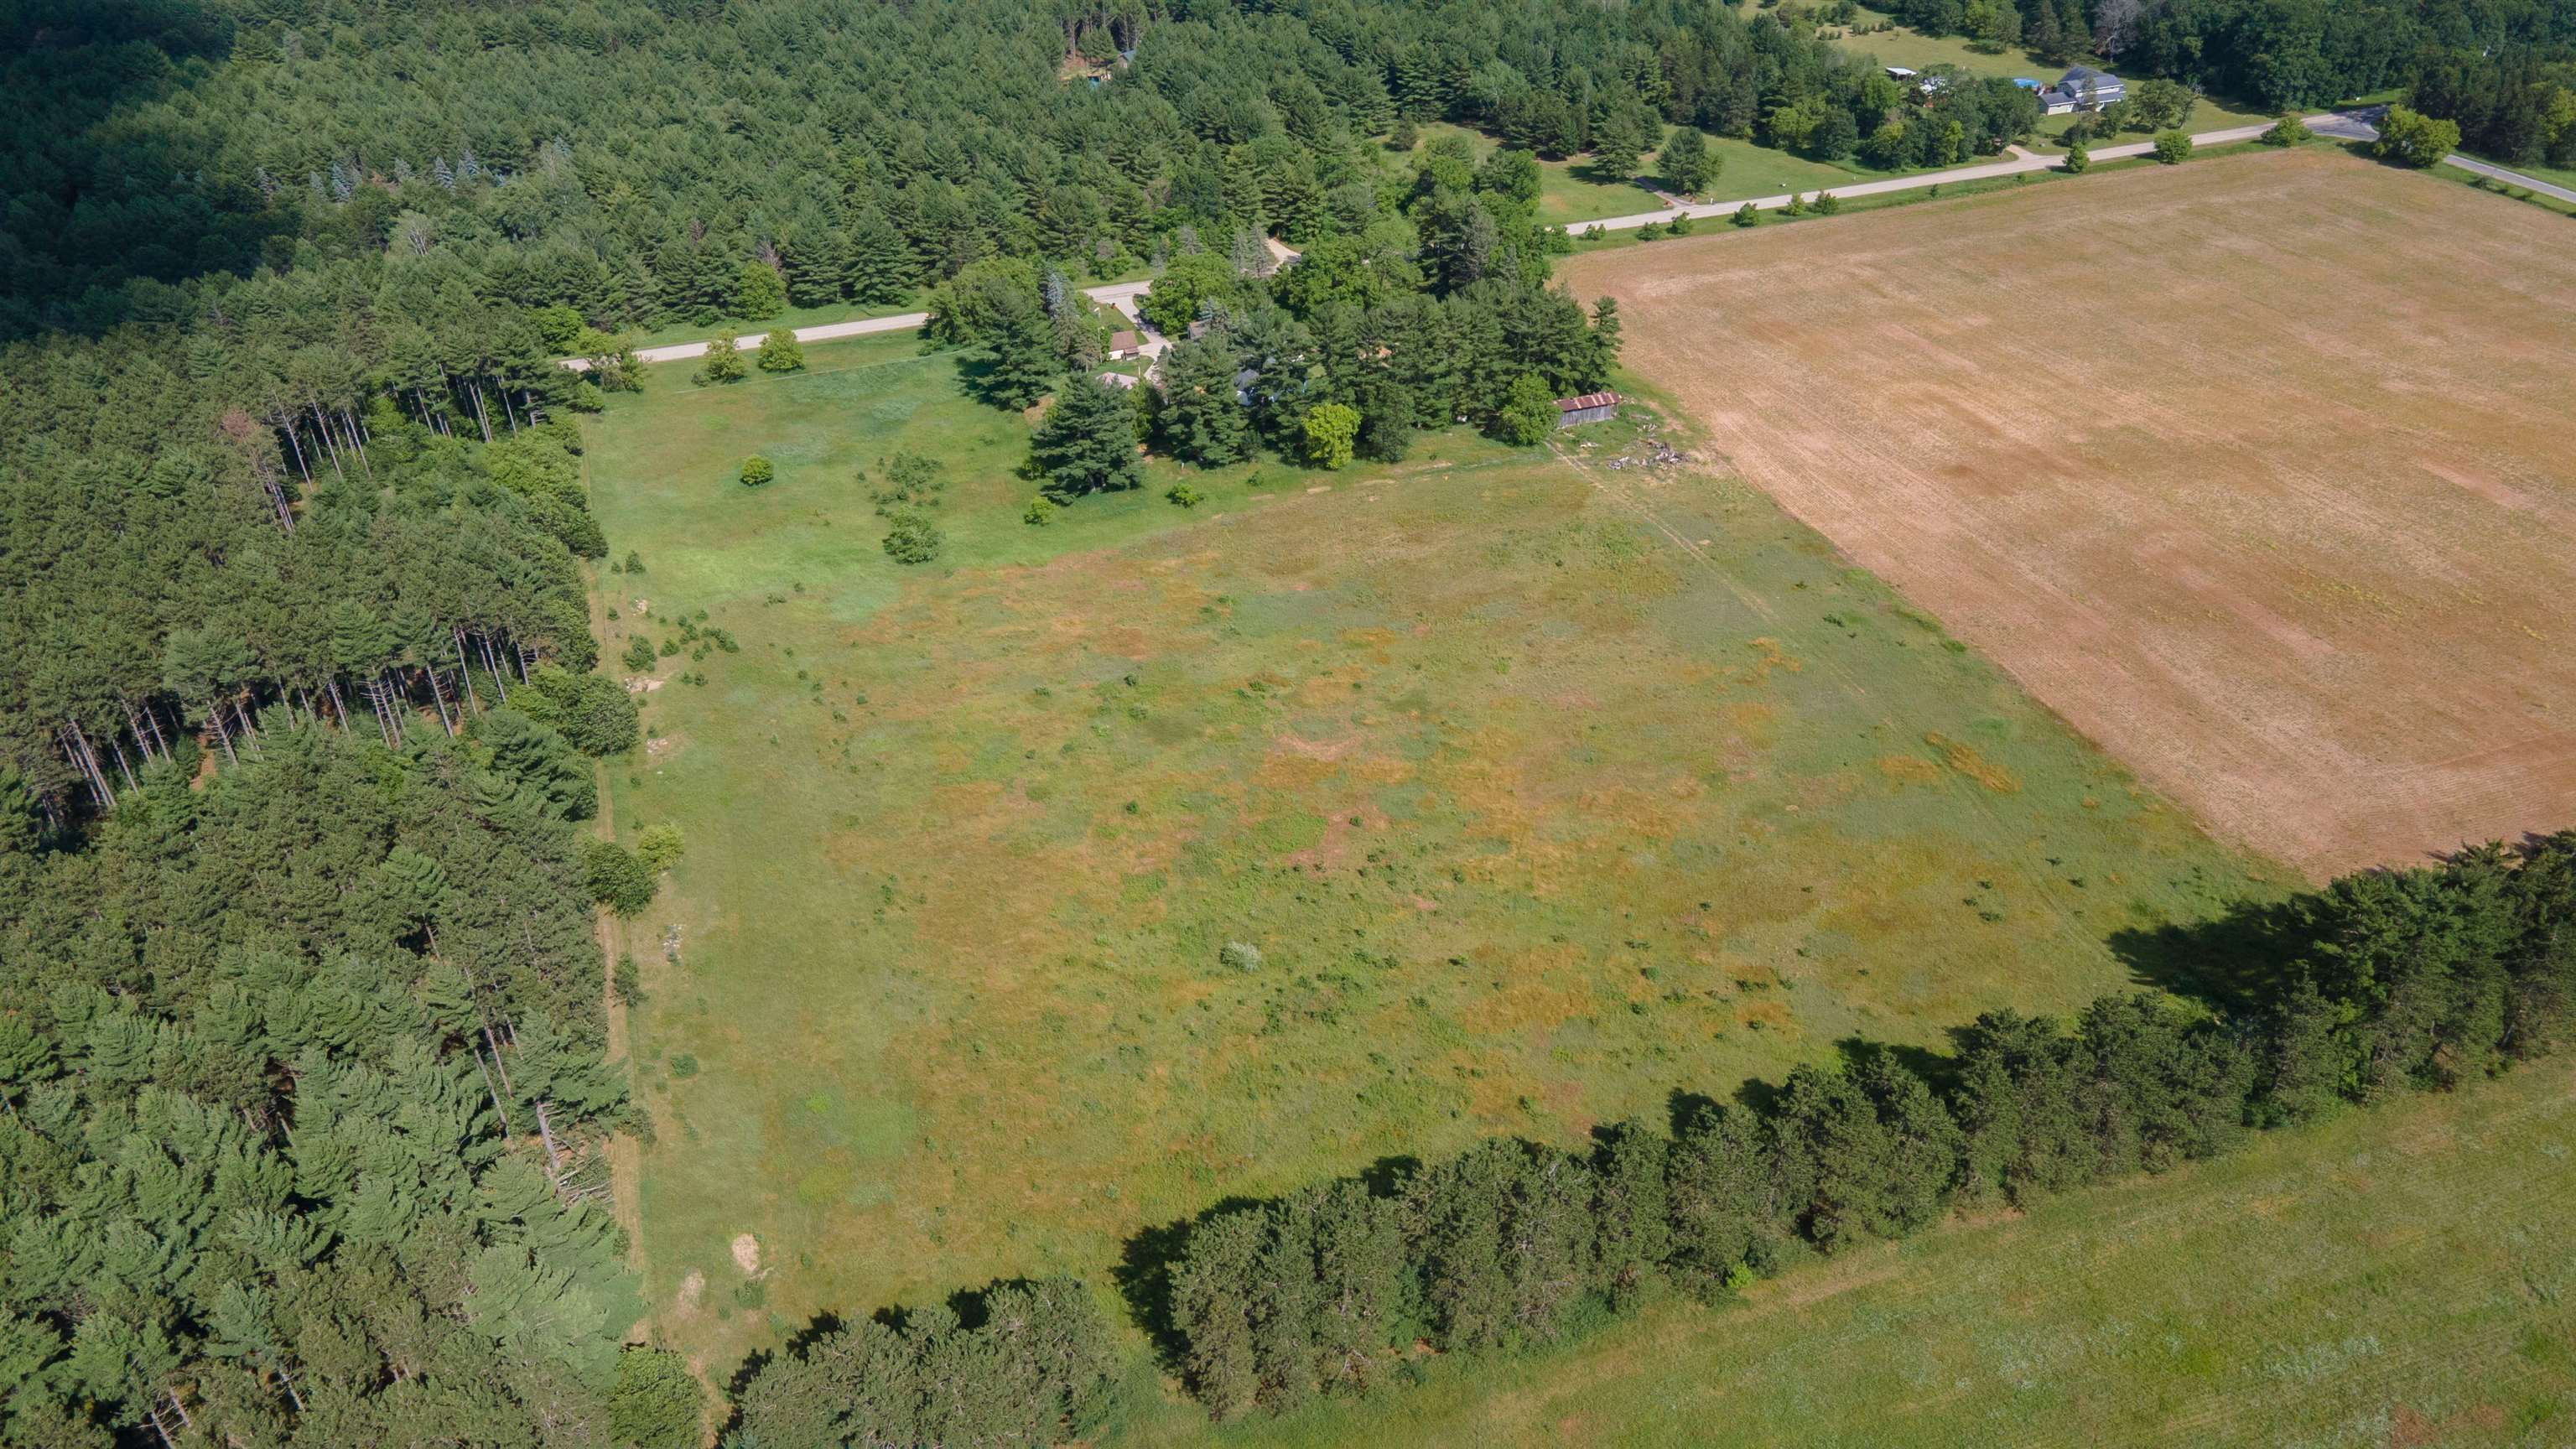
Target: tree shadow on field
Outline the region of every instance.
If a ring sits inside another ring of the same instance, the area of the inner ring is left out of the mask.
[[[1919,1045],[1880,1041],[1853,1035],[1839,1039],[1834,1045],[1846,1071],[1858,1072],[1875,1061],[1886,1060],[1918,1077],[1937,1092],[1947,1095],[1956,1087],[1959,1065],[1958,1058]]]
[[[2245,1014],[2279,999],[2294,977],[2299,959],[2312,947],[2315,929],[2311,899],[2305,895],[2279,902],[2236,902],[2224,913],[2209,920],[2120,930],[2113,933],[2107,943],[2137,983],[2188,997],[2230,1014]]]

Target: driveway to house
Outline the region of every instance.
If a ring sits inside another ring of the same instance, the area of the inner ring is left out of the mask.
[[[1840,198],[1868,196],[2055,169],[2063,158],[2036,155],[2015,146],[2008,159],[1827,189]],[[1576,234],[1596,226],[1606,231],[1630,230],[1687,216],[1697,219],[1728,218],[1748,204],[1761,211],[1786,207],[1792,195],[1782,194],[1694,204],[1571,224],[1565,229]],[[912,312],[797,328],[790,334],[801,344],[870,334],[919,329],[928,322],[928,312]],[[2341,140],[2375,140],[2379,107],[2308,115],[2302,122],[2318,135]],[[2454,153],[2443,163],[2576,204],[2576,192]],[[1142,323],[1134,300],[1151,287],[1150,279],[1085,289],[1086,295]],[[700,341],[637,349],[636,357],[645,364],[687,360],[704,355],[710,344]],[[2267,123],[2201,133],[2190,138],[2196,148],[2253,140],[2270,128]],[[2099,148],[2089,153],[2096,162],[2150,154],[2152,141]],[[1283,265],[1294,261],[1298,254],[1273,239],[1267,243]],[[748,350],[761,345],[766,333],[740,335],[737,345]],[[579,371],[589,365],[584,358],[565,358],[560,365]],[[1159,356],[1160,345],[1148,349]]]

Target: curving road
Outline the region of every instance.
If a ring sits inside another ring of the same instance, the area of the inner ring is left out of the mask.
[[[1829,188],[1839,198],[1859,197],[2055,169],[2063,158],[2036,155],[2013,146],[2010,159]],[[1607,231],[1629,230],[1686,216],[1699,219],[1728,218],[1747,204],[1763,211],[1787,206],[1792,196],[1782,194],[1693,204],[1573,224],[1566,228],[1572,234],[1597,226]],[[928,322],[927,312],[911,312],[796,328],[790,334],[801,343],[920,328]],[[2322,113],[2302,119],[2317,134],[2343,140],[2375,140],[2377,109]],[[2576,204],[2576,192],[2454,153],[2444,163]],[[1084,289],[1086,295],[1134,318],[1134,300],[1152,286],[1149,280]],[[644,363],[680,361],[703,356],[710,344],[700,341],[638,349],[636,355]],[[2270,128],[2266,123],[2205,132],[2190,138],[2197,148],[2252,140]],[[2096,162],[2149,154],[2152,141],[2097,148],[2089,153]],[[755,349],[767,336],[763,332],[740,335],[737,346]],[[1273,239],[1268,243],[1283,265],[1297,255]],[[587,367],[587,358],[565,358],[560,365],[577,370]]]

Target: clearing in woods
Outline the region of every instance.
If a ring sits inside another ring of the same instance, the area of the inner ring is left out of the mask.
[[[593,495],[617,557],[640,550],[647,572],[615,575],[606,651],[724,628],[740,652],[689,644],[651,670],[645,752],[611,772],[620,831],[676,821],[690,847],[655,906],[629,928],[648,996],[632,1021],[636,1083],[659,1128],[642,1158],[642,1230],[657,1330],[719,1375],[828,1310],[851,1316],[1015,1274],[1106,1273],[1135,1229],[1400,1153],[1441,1155],[1489,1133],[1576,1142],[1590,1125],[1827,1055],[1852,1034],[1923,1044],[1993,1005],[2053,1011],[2200,964],[2160,932],[2285,881],[2222,847],[1748,486],[1714,474],[1619,471],[1444,433],[1396,468],[1218,474],[1195,512],[1164,503],[1162,463],[1141,493],[1077,503],[1047,529],[1020,523],[1020,418],[963,400],[955,362],[896,338],[816,348],[814,374],[692,390],[669,368],[591,429]],[[949,458],[945,559],[899,570],[853,467],[904,446]],[[778,482],[746,491],[732,473],[756,449],[778,462]]]
[[[2564,217],[2314,147],[1858,216],[1848,223],[1712,236],[1570,263],[1577,294],[1617,296],[1629,321],[1628,364],[1672,389],[1736,469],[2024,682],[2041,700],[2222,832],[2319,875],[2565,826],[2576,801],[2576,532],[2576,253]]]

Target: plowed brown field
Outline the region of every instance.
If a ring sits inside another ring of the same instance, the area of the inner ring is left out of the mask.
[[[2318,875],[2369,864],[2414,862],[2467,841],[2576,825],[2576,229],[2562,216],[2317,148],[2106,176],[1876,214],[1599,253],[1569,266],[1578,294],[1617,296],[1628,319],[1628,364],[1674,391],[1736,468],[2017,676],[2037,696],[2214,827]]]

